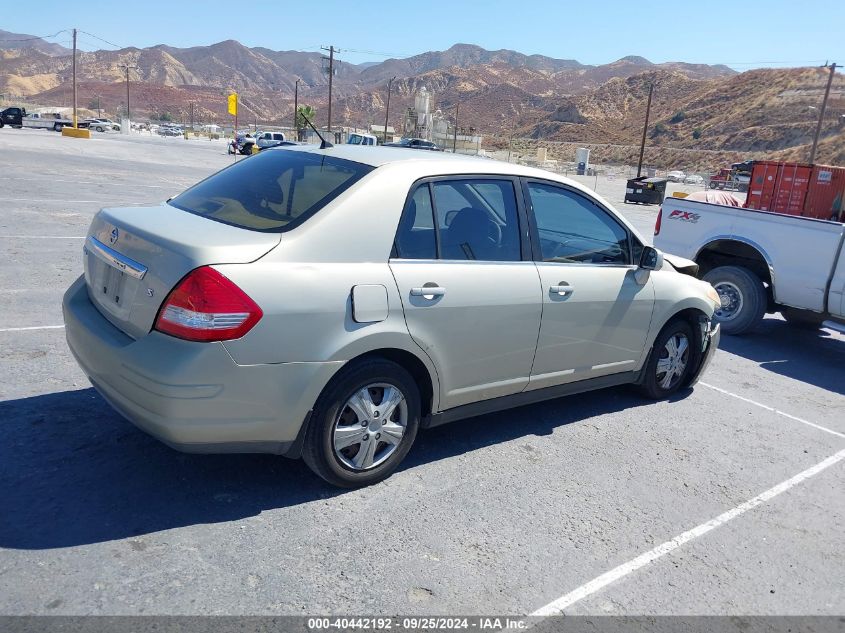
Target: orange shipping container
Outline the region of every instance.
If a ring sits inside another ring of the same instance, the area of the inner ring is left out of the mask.
[[[812,170],[811,166],[798,164],[785,163],[780,165],[772,211],[792,215],[803,215],[805,207],[805,201]]]
[[[778,173],[781,163],[770,161],[755,161],[753,165],[751,178],[745,204],[745,208],[769,211],[771,208],[777,181]]]
[[[824,220],[845,221],[845,167],[837,167],[821,165],[814,165],[812,171],[803,211],[803,215]]]

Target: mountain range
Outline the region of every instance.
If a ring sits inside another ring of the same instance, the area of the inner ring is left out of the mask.
[[[625,146],[638,144],[649,84],[655,85],[650,144],[690,150],[749,152],[788,152],[809,143],[815,124],[813,109],[821,101],[826,69],[764,69],[739,73],[725,66],[673,62],[656,64],[635,55],[597,66],[508,50],[491,51],[471,44],[457,44],[444,51],[429,51],[407,58],[364,64],[344,63],[342,50],[333,77],[333,125],[383,125],[388,82],[393,77],[390,124],[400,129],[403,114],[423,85],[434,95],[435,106],[453,117],[457,105],[460,128],[481,131],[494,146],[514,136],[539,142],[575,142]],[[192,108],[196,120],[226,122],[225,94],[236,89],[242,97],[242,121],[287,124],[292,120],[295,83],[299,80],[299,102],[315,106],[319,124],[327,123],[328,77],[323,53],[246,47],[233,39],[206,46],[179,48],[167,45],[82,52],[78,56],[79,105],[91,107],[96,97],[105,111],[115,113],[125,102],[124,64],[131,66],[132,114],[186,117]],[[66,48],[29,36],[0,31],[0,91],[48,106],[68,105],[71,93],[71,56]],[[845,162],[843,127],[845,108],[845,81],[837,74],[819,153],[822,160]]]

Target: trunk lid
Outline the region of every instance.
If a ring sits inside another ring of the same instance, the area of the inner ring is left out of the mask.
[[[187,273],[201,265],[247,263],[257,260],[278,245],[281,239],[281,233],[265,233],[239,228],[198,216],[163,203],[156,207],[103,208],[93,219],[84,248],[85,277],[90,299],[103,315],[114,325],[133,338],[141,338],[152,329],[158,310],[168,294]]]

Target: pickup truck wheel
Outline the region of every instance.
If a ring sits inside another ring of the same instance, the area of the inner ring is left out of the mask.
[[[788,307],[781,308],[781,314],[790,325],[794,327],[811,330],[820,328],[825,319],[821,314],[806,310]]]
[[[761,280],[752,272],[742,267],[734,266],[722,266],[714,269],[704,275],[703,280],[709,282],[717,291],[722,301],[722,306],[714,312],[714,320],[721,324],[722,331],[727,334],[737,335],[751,330],[762,320],[767,304],[766,291]]]
[[[57,123],[53,125],[53,130],[57,132],[61,132],[62,128],[62,125],[58,123]]]
[[[709,184],[709,188],[712,189],[716,189],[717,187],[717,183],[711,181]]]
[[[314,407],[304,443],[302,456],[307,465],[318,475],[329,483],[339,487],[352,488],[375,484],[391,475],[410,450],[419,426],[421,409],[419,391],[413,377],[398,364],[382,359],[368,359],[349,364],[340,371],[323,391]]]
[[[665,326],[656,339],[645,368],[645,373],[639,388],[642,394],[649,398],[657,400],[667,397],[676,391],[685,383],[691,369],[695,357],[694,350],[694,338],[692,329],[686,321],[678,319],[672,321]]]

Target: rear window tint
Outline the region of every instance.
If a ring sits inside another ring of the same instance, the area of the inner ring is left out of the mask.
[[[302,223],[372,170],[371,166],[314,153],[291,151],[261,152],[215,174],[176,197],[169,202],[174,207],[227,224],[249,229],[268,232],[283,232]]]

